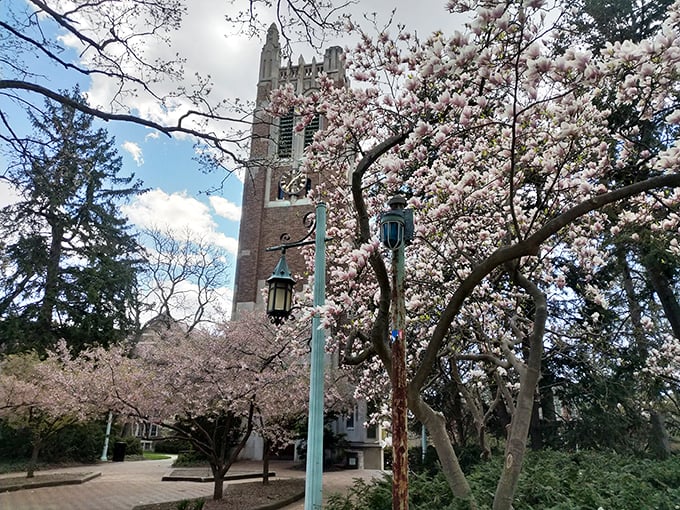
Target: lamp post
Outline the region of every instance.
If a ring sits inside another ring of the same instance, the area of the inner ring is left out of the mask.
[[[280,324],[289,317],[292,309],[292,295],[295,282],[290,273],[285,258],[286,249],[315,243],[314,290],[314,299],[313,304],[316,310],[312,320],[309,408],[306,468],[305,497],[305,510],[320,510],[322,503],[323,441],[324,422],[323,417],[325,332],[321,327],[321,319],[317,309],[325,304],[325,266],[326,204],[320,203],[316,206],[313,223],[308,220],[309,214],[305,218],[305,225],[309,227],[309,231],[303,239],[293,242],[284,242],[278,246],[267,248],[267,252],[281,250],[282,255],[273,273],[267,281],[269,289],[267,313],[275,324]],[[315,230],[315,241],[307,240]],[[285,233],[281,238],[287,240]]]
[[[380,220],[380,237],[383,244],[392,251],[392,308],[391,312],[392,326],[392,443],[393,461],[392,510],[408,510],[408,455],[407,432],[406,355],[404,332],[405,323],[404,272],[405,244],[413,239],[413,218],[411,210],[405,209],[406,201],[403,196],[396,195],[388,203],[390,210],[382,214]]]

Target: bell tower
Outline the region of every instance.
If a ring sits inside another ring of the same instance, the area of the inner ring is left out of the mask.
[[[323,71],[341,87],[347,84],[340,47],[332,47],[325,51],[323,61],[318,63],[314,57],[309,64],[300,56],[295,66],[290,61],[283,66],[277,26],[273,23],[268,30],[266,40],[261,52],[251,143],[250,163],[245,176],[233,302],[232,317],[236,318],[241,310],[264,309],[263,288],[277,262],[280,253],[264,251],[268,247],[280,244],[280,234],[287,233],[294,239],[306,233],[302,220],[305,214],[313,210],[313,205],[306,194],[316,183],[301,171],[300,162],[305,147],[312,142],[314,133],[323,127],[323,118],[316,118],[300,133],[294,129],[297,121],[293,112],[277,119],[267,113],[271,92],[286,82],[292,84],[296,93],[308,93],[314,90],[319,73]],[[290,250],[287,255],[291,271],[298,274],[304,271],[302,256],[295,250]]]
[[[278,30],[273,24],[268,31],[266,41],[261,52],[251,143],[250,161],[244,184],[232,314],[234,320],[243,310],[261,310],[264,318],[266,280],[270,277],[280,257],[280,252],[267,252],[265,248],[281,245],[280,235],[287,232],[292,240],[302,239],[307,232],[302,219],[315,208],[306,193],[318,183],[313,181],[320,176],[306,176],[300,172],[300,163],[305,147],[311,143],[315,131],[323,128],[324,118],[316,118],[301,132],[296,130],[295,111],[276,119],[267,113],[271,91],[286,83],[291,84],[296,93],[306,94],[314,90],[319,73],[324,72],[340,87],[348,86],[341,47],[332,47],[326,50],[322,62],[313,58],[309,64],[300,56],[294,66],[290,61],[283,66]],[[359,401],[332,425],[334,432],[343,434],[349,442],[346,461],[348,467],[383,469],[380,426],[363,426],[368,419],[371,407],[364,401]],[[291,273],[300,275],[306,270],[300,250],[292,249],[285,253]],[[262,458],[253,453],[252,458]]]

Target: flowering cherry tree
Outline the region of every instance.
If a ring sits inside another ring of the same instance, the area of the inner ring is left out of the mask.
[[[60,365],[53,360],[41,361],[34,352],[6,356],[0,364],[0,417],[13,427],[29,429],[31,439],[31,456],[27,469],[27,478],[33,478],[41,449],[46,440],[63,428],[79,421],[98,414],[98,409],[84,402],[77,393],[68,391],[68,387],[61,384],[62,376]]]
[[[641,42],[611,41],[597,55],[576,46],[557,51],[551,43],[571,27],[561,25],[560,2],[533,0],[504,2],[451,0],[448,11],[470,15],[465,32],[435,33],[423,42],[402,28],[395,33],[380,32],[375,38],[359,29],[361,43],[349,54],[347,66],[357,87],[340,89],[322,77],[315,92],[297,97],[289,85],[273,93],[271,113],[281,116],[294,107],[304,123],[321,113],[326,129],[317,134],[304,163],[308,172],[323,175],[314,197],[329,202],[330,294],[325,312],[326,324],[335,331],[335,340],[346,346],[345,359],[362,364],[363,390],[368,396],[391,371],[389,336],[390,281],[384,254],[377,239],[376,217],[393,194],[404,194],[415,214],[415,238],[406,255],[407,340],[409,372],[408,407],[427,428],[454,494],[477,505],[456,457],[441,414],[424,400],[424,391],[442,366],[476,366],[499,383],[497,397],[509,412],[505,457],[494,500],[494,509],[510,509],[522,464],[544,349],[549,318],[548,303],[565,293],[565,260],[582,268],[586,297],[604,308],[606,301],[593,276],[610,255],[602,243],[603,235],[643,224],[655,231],[677,237],[679,225],[680,173],[677,128],[680,117],[677,89],[680,54],[680,3],[672,4],[662,25]],[[617,125],[608,121],[612,110],[619,107],[634,111],[638,120],[660,120],[667,126],[664,137],[647,149],[635,122]],[[678,244],[670,242],[667,249],[673,254]]]
[[[279,426],[281,416],[304,412],[307,399],[308,380],[304,354],[295,343],[280,339],[270,325],[257,318],[244,314],[241,321],[224,323],[213,331],[194,329],[189,336],[178,328],[157,341],[138,344],[133,353],[120,346],[104,349],[91,349],[72,359],[65,352],[52,354],[63,365],[64,378],[77,394],[85,395],[102,409],[113,409],[125,415],[151,421],[171,431],[166,437],[187,440],[208,458],[215,481],[213,499],[222,499],[224,477],[254,431],[274,442],[288,441],[290,432]]]

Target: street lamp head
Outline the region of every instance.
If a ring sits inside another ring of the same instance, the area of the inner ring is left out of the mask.
[[[405,197],[401,195],[395,195],[388,201],[388,205],[391,210],[404,210],[407,204]]]
[[[293,288],[296,282],[292,277],[287,264],[285,256],[284,250],[271,276],[267,279],[268,289],[267,314],[273,323],[279,325],[283,323],[290,315],[292,304]]]
[[[413,218],[412,211],[405,208],[407,201],[402,195],[396,195],[389,200],[390,210],[382,213],[380,219],[380,239],[384,246],[393,251],[399,249],[404,242],[409,243],[413,237]]]

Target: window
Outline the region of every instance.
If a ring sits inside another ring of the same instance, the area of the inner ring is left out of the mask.
[[[283,158],[289,158],[292,156],[293,140],[293,129],[294,119],[293,112],[291,111],[287,114],[279,119],[278,157]]]
[[[375,424],[369,423],[366,430],[366,435],[367,439],[377,439],[377,425]],[[375,413],[377,409],[376,405],[372,402],[367,402],[367,418],[369,421],[374,413]]]
[[[303,133],[295,133],[294,129],[296,120],[292,109],[289,113],[279,119],[278,143],[277,154],[279,158],[301,158],[303,149],[310,145],[313,141],[314,134],[320,129],[320,119],[319,115],[315,115],[308,125],[304,129]]]
[[[346,422],[346,430],[350,431],[354,430],[355,426],[356,416],[358,410],[356,404],[347,417]]]

